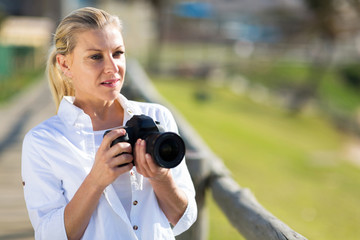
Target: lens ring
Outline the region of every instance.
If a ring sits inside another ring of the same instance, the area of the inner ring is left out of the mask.
[[[180,137],[176,134],[171,132],[167,132],[159,135],[156,140],[154,148],[154,156],[156,162],[161,166],[165,168],[173,168],[180,164],[185,155],[185,146],[184,142],[181,137]],[[171,145],[176,145],[177,150],[176,151],[176,155],[172,150],[168,151],[166,149],[167,153],[165,153],[163,148],[164,144]],[[166,155],[170,156],[170,159],[165,159]]]

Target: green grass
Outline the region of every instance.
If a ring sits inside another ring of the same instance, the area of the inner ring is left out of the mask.
[[[44,72],[44,68],[40,68],[38,69],[24,70],[7,77],[1,77],[0,75],[0,105],[5,103],[10,99],[15,96],[22,91],[26,90],[29,85],[36,81],[43,76]]]
[[[322,104],[330,109],[341,109],[346,116],[351,115],[360,104],[360,94],[358,94],[359,89],[346,85],[340,74],[341,66],[334,65],[324,66],[316,66],[316,71],[311,74],[309,69],[314,68],[310,58],[308,62],[285,59],[281,52],[272,51],[257,54],[249,58],[241,58],[237,56],[232,45],[226,45],[206,43],[167,43],[162,46],[160,65],[166,71],[170,71],[177,67],[194,68],[201,66],[209,66],[212,70],[218,68],[224,75],[225,79],[230,79],[242,76],[248,79],[250,84],[261,84],[273,90],[295,88],[304,84],[312,83],[319,80],[318,95],[317,97],[321,100]]]
[[[220,156],[231,171],[234,179],[242,186],[250,188],[264,207],[295,230],[310,239],[324,240],[353,239],[360,239],[360,209],[357,205],[360,201],[360,180],[359,175],[360,169],[350,164],[344,151],[348,137],[334,129],[326,119],[316,111],[312,111],[296,116],[291,116],[283,109],[270,104],[258,104],[253,102],[246,96],[239,96],[224,88],[213,88],[198,80],[170,79],[157,78],[155,84],[162,95],[170,101],[185,116],[216,154]],[[243,239],[233,228],[208,195],[208,203],[210,215],[210,239]],[[206,100],[199,100],[196,96],[200,93]]]

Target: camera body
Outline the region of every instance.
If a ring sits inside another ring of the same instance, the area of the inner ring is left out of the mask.
[[[158,165],[165,168],[171,168],[175,167],[180,164],[185,154],[185,145],[183,140],[180,136],[175,133],[171,132],[165,132],[163,128],[159,122],[155,122],[151,117],[141,114],[143,115],[134,115],[126,124],[123,128],[126,130],[126,135],[116,138],[111,144],[111,146],[120,142],[129,142],[134,149],[136,141],[140,138],[146,141],[146,152],[149,153]],[[104,136],[111,131],[110,129],[104,133]]]

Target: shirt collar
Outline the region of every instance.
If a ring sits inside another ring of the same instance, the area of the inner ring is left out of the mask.
[[[78,107],[73,104],[75,99],[75,97],[71,96],[64,96],[60,104],[58,112],[58,116],[66,123],[71,126],[75,125],[78,120],[80,116],[86,115],[82,109]]]
[[[75,97],[71,96],[64,96],[60,104],[58,112],[58,115],[62,120],[63,121],[69,125],[73,126],[80,122],[84,122],[81,120],[85,118],[91,122],[90,118],[82,109],[78,107],[73,104],[75,99]],[[124,110],[124,123],[126,123],[132,116],[137,114],[141,114],[141,111],[139,107],[131,101],[129,101],[126,97],[119,93],[118,97],[117,99],[123,108]]]

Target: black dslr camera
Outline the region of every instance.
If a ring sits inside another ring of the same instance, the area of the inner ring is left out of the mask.
[[[117,143],[122,142],[126,142],[130,143],[133,148],[138,138],[140,138],[146,141],[146,152],[149,153],[158,165],[165,168],[173,168],[180,164],[185,154],[185,146],[184,142],[180,136],[175,133],[171,132],[165,132],[159,122],[154,122],[153,119],[145,115],[134,115],[126,124],[123,128],[126,130],[126,135],[119,137],[112,142],[111,145],[112,146]],[[109,130],[104,133],[104,137],[110,130]]]

